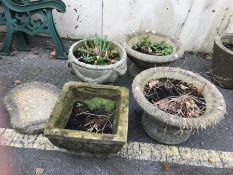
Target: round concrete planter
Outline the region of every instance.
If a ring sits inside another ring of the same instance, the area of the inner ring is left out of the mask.
[[[144,129],[149,136],[158,141],[162,143],[169,144],[178,144],[183,142],[187,140],[191,135],[193,131],[205,129],[209,126],[213,126],[217,124],[224,116],[226,112],[226,108],[224,98],[218,90],[212,83],[200,76],[194,73],[178,68],[162,67],[148,69],[142,72],[137,76],[135,78],[133,82],[132,89],[134,97],[139,105],[143,110],[144,112],[142,116],[142,124]],[[184,118],[167,113],[159,109],[149,102],[145,97],[143,92],[145,86],[150,80],[155,79],[166,78],[164,77],[181,80],[188,83],[192,84],[198,89],[202,90],[206,103],[206,112],[201,116],[197,118]]]
[[[110,65],[93,65],[84,63],[77,60],[73,53],[76,49],[84,46],[86,40],[82,40],[73,44],[69,50],[68,61],[68,65],[72,73],[74,74],[82,81],[90,83],[105,83],[109,82],[110,83],[114,82],[117,78],[125,74],[127,70],[127,66],[126,62],[127,58],[125,50],[122,46],[114,42],[110,41],[110,47],[112,47],[119,51],[121,58],[119,61],[114,64]]]
[[[216,36],[215,39],[213,53],[213,62],[212,66],[213,74],[213,81],[218,85],[224,88],[228,88],[232,89],[233,87],[233,77],[232,79],[233,71],[233,51],[230,50],[223,45],[223,42],[227,41],[231,38],[233,38],[233,34],[222,34],[224,35]]]
[[[134,78],[137,74],[146,69],[158,66],[165,66],[172,62],[173,62],[182,57],[183,57],[184,51],[181,44],[178,40],[170,38],[164,35],[151,31],[145,32],[134,32],[128,35],[125,42],[126,44],[126,51],[128,56],[133,63],[130,65],[129,70],[128,69],[130,76]],[[159,42],[164,41],[173,47],[173,53],[169,55],[165,56],[161,56],[151,55],[145,54],[132,49],[133,45],[134,45],[145,36],[149,36],[152,41],[155,42]]]

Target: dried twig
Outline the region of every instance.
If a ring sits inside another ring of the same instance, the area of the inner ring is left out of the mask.
[[[92,113],[85,111],[83,112],[81,112],[75,115],[78,116],[83,115],[87,115],[88,122],[85,125],[85,127],[87,127],[86,131],[90,132],[94,132],[92,131],[96,130],[94,131],[98,133],[101,132],[103,133],[106,127],[112,128],[112,125],[111,118],[114,116],[115,112],[114,110],[112,113],[103,115],[103,114],[101,115]]]
[[[113,114],[100,115],[88,112],[84,112],[86,111],[79,113],[74,116],[87,115],[92,116],[101,117],[110,118]]]
[[[203,102],[196,97],[188,94],[184,95],[175,97],[168,97],[159,101],[155,103],[154,104],[162,110],[163,110],[170,113],[184,117],[189,117],[187,118],[193,117],[197,117],[201,115],[202,111],[198,105],[194,102],[197,102],[201,104],[205,104]]]
[[[189,118],[192,117],[197,117],[203,114],[205,109],[205,101],[203,95],[202,97],[202,92],[204,88],[201,91],[194,87],[193,85],[183,82],[180,80],[166,78],[162,78],[162,79],[155,80],[151,80],[145,87],[144,92],[146,98],[152,103],[160,109],[171,114]]]

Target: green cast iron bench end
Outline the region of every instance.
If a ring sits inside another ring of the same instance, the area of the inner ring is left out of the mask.
[[[56,49],[57,58],[63,59],[67,59],[67,55],[62,42],[56,29],[53,19],[52,10],[55,9],[59,12],[65,13],[66,7],[64,3],[60,0],[36,0],[38,1],[32,0],[4,0],[0,1],[2,4],[4,12],[0,14],[0,25],[7,25],[7,30],[6,37],[2,47],[0,50],[0,55],[9,55],[11,51],[11,47],[14,33],[16,34],[17,40],[19,44],[21,50],[27,50],[26,42],[25,38],[25,34],[33,36],[39,33],[44,33],[50,35],[55,45]],[[32,17],[36,15],[40,17],[35,19]]]

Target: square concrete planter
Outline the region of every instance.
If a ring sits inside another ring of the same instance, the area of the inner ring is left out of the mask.
[[[51,114],[50,118],[44,131],[44,135],[56,146],[71,150],[86,155],[90,155],[101,156],[105,157],[118,152],[127,141],[128,123],[128,89],[122,87],[103,85],[98,85],[75,82],[67,82],[64,86],[59,98]],[[66,129],[64,129],[68,121],[72,111],[73,105],[76,101],[84,100],[93,98],[98,97],[110,99],[116,101],[116,113],[115,118],[113,122],[113,134],[106,134]]]

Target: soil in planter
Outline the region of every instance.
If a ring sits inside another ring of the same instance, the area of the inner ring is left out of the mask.
[[[233,43],[227,42],[223,42],[223,45],[230,50],[233,51]]]
[[[166,56],[172,54],[173,50],[173,47],[168,44],[164,41],[159,42],[161,43],[152,42],[152,41],[149,36],[145,36],[142,40],[138,42],[134,45],[133,45],[132,49],[133,49],[139,52],[146,54],[160,56]]]
[[[206,103],[202,94],[203,93],[191,84],[189,84],[180,80],[173,79],[167,78],[162,78],[157,80],[152,80],[147,83],[144,89],[144,94],[147,100],[153,104],[160,109],[171,114],[180,116],[186,118],[195,118],[201,116],[205,111],[206,107]]]
[[[97,98],[93,98],[93,99],[82,102],[78,101],[74,103],[71,115],[65,127],[65,129],[77,130],[91,132],[110,134],[113,134],[113,123],[115,115],[115,103],[112,101],[107,99]]]

